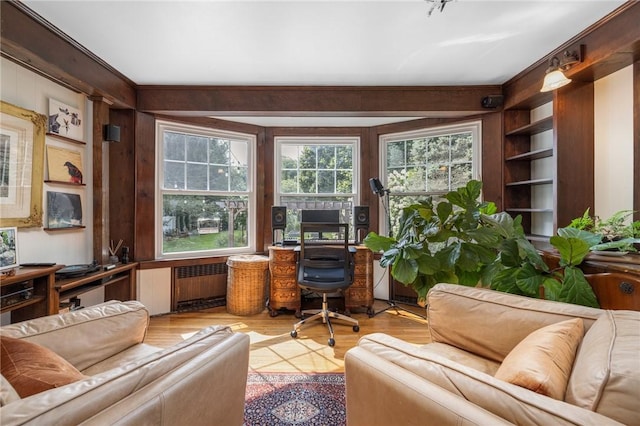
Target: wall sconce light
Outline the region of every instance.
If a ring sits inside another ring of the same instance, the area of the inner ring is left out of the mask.
[[[582,45],[578,51],[572,51],[566,50],[563,54],[561,60],[556,56],[552,57],[549,62],[549,67],[547,68],[542,87],[539,91],[544,92],[552,91],[570,83],[572,80],[566,77],[563,72],[569,69],[577,63],[582,62],[582,54],[581,56]]]

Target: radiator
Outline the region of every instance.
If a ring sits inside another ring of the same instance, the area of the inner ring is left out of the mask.
[[[180,266],[174,268],[173,297],[173,310],[179,310],[187,306],[190,306],[208,304],[213,300],[222,300],[226,297],[227,277],[227,267],[226,263],[212,263],[210,264]]]

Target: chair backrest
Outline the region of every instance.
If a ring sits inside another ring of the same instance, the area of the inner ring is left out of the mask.
[[[300,226],[300,244],[297,265],[297,274],[298,284],[303,288],[318,292],[332,292],[349,287],[353,281],[354,263],[352,253],[356,250],[349,246],[349,225],[345,223],[336,223],[302,222]],[[307,239],[310,233],[321,235],[323,233],[337,234],[339,238],[320,241]]]

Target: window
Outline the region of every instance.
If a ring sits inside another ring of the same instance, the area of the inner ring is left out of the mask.
[[[358,193],[358,178],[359,138],[349,137],[321,138],[309,138],[281,137],[275,139],[276,150],[275,155],[275,204],[287,207],[287,226],[285,232],[285,239],[297,239],[299,230],[300,210],[340,210],[340,222],[351,223],[352,208],[359,200]],[[353,227],[349,233],[353,237]]]
[[[158,257],[176,257],[201,256],[214,253],[253,252],[255,228],[254,168],[255,136],[226,132],[204,128],[159,121],[157,125],[158,173],[157,219],[158,239]]]
[[[385,223],[381,223],[380,229],[387,233],[389,227],[394,230],[403,207],[419,201],[429,195],[440,195],[464,185],[471,179],[479,179],[480,172],[480,121],[464,124],[385,135],[380,138],[381,148],[381,168],[380,179],[389,191],[389,205],[385,206],[386,212],[381,217]]]

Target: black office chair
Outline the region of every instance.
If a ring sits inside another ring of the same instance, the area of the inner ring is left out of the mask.
[[[327,294],[334,293],[347,289],[353,282],[354,268],[353,255],[355,247],[349,247],[348,236],[349,225],[345,223],[306,223],[301,223],[299,251],[297,265],[297,277],[298,285],[303,289],[322,294],[322,309],[302,310],[303,319],[295,324],[290,334],[295,339],[298,335],[298,330],[306,323],[318,319],[327,324],[330,334],[328,346],[335,346],[334,333],[330,318],[346,321],[351,324],[354,332],[359,331],[359,324],[357,320],[348,316],[328,310]],[[318,241],[310,242],[305,240],[310,233],[337,233],[344,236],[344,240]],[[304,315],[312,315],[305,319]]]

